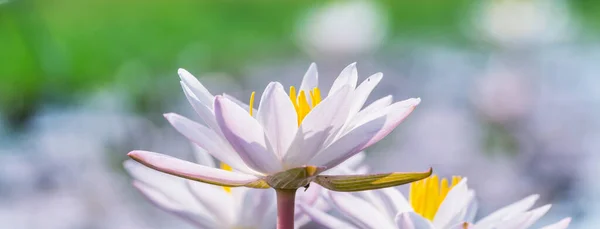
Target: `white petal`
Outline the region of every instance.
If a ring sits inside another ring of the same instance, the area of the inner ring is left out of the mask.
[[[354,90],[356,86],[358,78],[358,75],[356,67],[356,63],[352,63],[342,70],[340,74],[336,79],[333,84],[328,94],[328,97],[332,95],[338,90],[339,90],[345,86],[349,86],[351,90]]]
[[[539,195],[535,194],[527,197],[519,201],[502,208],[494,212],[480,220],[476,224],[476,228],[487,228],[494,225],[496,223],[505,220],[512,217],[517,214],[520,214],[526,211],[533,206],[539,197]]]
[[[378,112],[365,118],[365,123],[361,123],[355,128],[323,150],[312,159],[310,165],[324,166],[328,168],[334,167],[347,159],[357,153],[377,142],[386,136],[410,114],[418,102],[418,100],[413,101],[404,101],[393,104]]]
[[[552,206],[548,204],[530,211],[523,215],[527,215],[526,220],[522,221],[518,219],[514,220],[515,223],[513,224],[513,220],[511,220],[504,225],[498,227],[499,229],[503,228],[508,229],[526,229],[528,228],[536,222],[544,215],[548,212],[551,207]],[[519,217],[514,217],[517,218]]]
[[[455,187],[450,190],[445,198],[441,204],[433,219],[433,224],[437,228],[443,228],[459,223],[463,221],[464,215],[460,215],[465,213],[467,208],[473,197],[472,193],[469,192],[467,185],[467,178],[463,178]]]
[[[221,222],[230,222],[234,221],[235,213],[234,211],[230,211],[233,209],[234,205],[232,196],[228,193],[221,187],[198,182],[196,181],[187,180],[186,184],[190,191],[199,203],[200,203],[205,207],[207,211],[211,213]]]
[[[563,219],[560,221],[551,225],[548,225],[540,229],[564,229],[568,228],[569,225],[571,221],[571,218],[569,217],[564,219]]]
[[[317,223],[327,228],[334,229],[342,228],[347,229],[352,229],[357,228],[352,225],[334,217],[329,215],[326,213],[316,209],[308,205],[301,203],[298,206],[300,207],[301,211],[310,216],[312,220],[313,220]]]
[[[350,90],[348,87],[344,87],[333,95],[328,97],[308,113],[300,126],[292,143],[283,159],[284,164],[291,168],[306,165],[312,157],[320,151],[327,138],[335,133],[344,123],[347,113],[346,99]]]
[[[214,104],[214,110],[216,119],[224,136],[228,141],[232,147],[240,156],[249,167],[260,172],[267,173],[275,173],[282,170],[281,163],[275,154],[267,146],[269,144],[262,127],[248,112],[244,110],[233,102],[221,96],[216,96]]]
[[[164,210],[180,217],[192,223],[200,228],[215,228],[216,224],[212,217],[204,213],[198,212],[193,211],[189,209],[171,201],[166,195],[140,182],[134,182],[134,187],[140,191],[149,201],[158,207]]]
[[[373,102],[365,108],[360,111],[350,120],[348,126],[344,129],[349,130],[356,126],[357,123],[362,122],[364,122],[362,120],[366,117],[387,107],[392,104],[393,100],[393,96],[389,95],[388,95]]]
[[[220,161],[229,165],[233,168],[242,172],[252,174],[259,174],[248,167],[240,157],[229,144],[211,129],[177,114],[173,113],[168,113],[164,115],[171,124],[178,131],[183,135]]]
[[[235,186],[242,186],[258,180],[257,176],[250,175],[218,169],[204,166],[165,155],[147,151],[141,151],[131,151],[128,156],[141,163],[149,167],[162,172],[188,179],[196,180],[208,183]]]
[[[276,82],[271,82],[266,88],[261,99],[257,115],[258,122],[262,125],[274,151],[279,158],[283,157],[293,140],[297,129],[297,115],[294,106],[280,83]]]
[[[167,199],[175,204],[186,208],[191,211],[200,211],[198,209],[199,205],[191,193],[190,193],[185,184],[185,179],[154,170],[132,160],[126,160],[124,163],[124,167],[129,174],[138,182],[142,183],[148,188],[152,188],[154,191],[162,193]]]
[[[193,149],[194,156],[198,164],[203,165],[209,167],[216,167],[214,161],[212,157],[208,152],[208,151],[200,147],[196,144],[191,144]]]
[[[190,89],[193,94],[204,104],[208,106],[212,104],[214,96],[191,74],[186,70],[181,68],[178,71],[178,75],[179,75],[181,79],[183,84],[187,85]]]
[[[373,90],[381,80],[384,75],[381,73],[376,73],[368,78],[359,85],[356,89],[354,93],[354,97],[349,113],[349,118],[353,118],[361,109],[364,105],[369,96]]]
[[[459,223],[449,227],[448,229],[472,229],[473,227],[473,225],[467,222],[461,222],[463,223]]]
[[[315,63],[311,63],[311,64],[308,69],[304,76],[299,89],[301,91],[310,92],[313,88],[318,87],[318,74],[317,67]]]
[[[239,213],[240,215],[236,224],[237,228],[259,228],[267,222],[264,221],[275,223],[276,221],[276,215],[268,215],[270,211],[276,208],[276,203],[275,196],[273,189],[248,189],[242,201],[242,206]]]
[[[394,228],[394,226],[389,218],[387,218],[372,205],[368,202],[362,199],[356,197],[348,193],[336,192],[328,192],[333,204],[347,217],[353,222],[361,228],[370,228],[374,229],[385,228]]]
[[[206,125],[216,132],[219,136],[223,136],[216,122],[212,108],[212,102],[209,104],[205,104],[200,101],[193,93],[189,87],[182,82],[181,85],[183,89],[185,95],[191,105],[196,112],[202,119]]]
[[[419,215],[414,212],[403,212],[396,215],[395,220],[398,229],[434,229],[435,227],[426,219]]]
[[[380,198],[386,203],[389,205],[388,207],[391,211],[396,213],[412,211],[412,208],[405,197],[404,197],[400,191],[393,187],[389,188],[385,188],[381,190],[380,194],[383,194]]]
[[[244,110],[248,111],[249,113],[249,105],[239,100],[233,96],[229,95],[230,94],[223,93],[223,96],[228,99],[235,103],[239,106]],[[253,114],[257,114],[257,110],[254,106],[253,109]]]

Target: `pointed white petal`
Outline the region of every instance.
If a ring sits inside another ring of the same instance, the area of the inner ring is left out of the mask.
[[[297,114],[293,105],[283,87],[279,82],[271,82],[266,88],[262,96],[257,116],[258,122],[262,125],[274,151],[279,158],[283,157],[293,140],[297,129]]]
[[[200,101],[193,93],[189,87],[182,82],[181,85],[183,89],[185,95],[191,105],[196,112],[201,118],[207,126],[214,130],[219,136],[223,136],[216,122],[212,108],[212,102],[209,104],[205,104]]]
[[[200,124],[174,113],[166,113],[165,117],[177,131],[206,151],[220,161],[229,165],[235,169],[245,173],[255,174],[259,174],[248,167],[240,157],[228,143],[214,131]]]
[[[336,79],[333,84],[328,94],[328,97],[332,95],[338,90],[345,86],[349,86],[351,90],[354,90],[356,86],[358,78],[358,75],[356,67],[356,63],[352,63],[342,70],[340,74]]]
[[[398,229],[434,229],[435,227],[426,219],[422,217],[414,212],[402,212],[397,215],[396,215],[395,219],[396,225]]]
[[[357,87],[354,93],[354,97],[349,113],[349,118],[353,118],[361,109],[364,105],[372,91],[376,87],[383,77],[383,73],[376,73],[365,80]]]
[[[312,157],[320,151],[327,138],[334,134],[344,123],[347,113],[346,99],[350,91],[349,87],[344,87],[334,94],[328,97],[324,100],[312,110],[307,115],[300,126],[292,143],[283,159],[284,164],[291,168],[306,165]]]
[[[519,201],[502,208],[494,212],[480,220],[476,224],[476,228],[487,228],[493,225],[498,222],[505,220],[514,216],[517,214],[520,214],[526,211],[532,207],[539,197],[539,195],[535,194],[527,197]]]
[[[256,176],[239,173],[203,166],[169,156],[147,151],[141,151],[131,151],[128,156],[137,161],[149,167],[159,171],[184,178],[222,186],[243,186],[254,182],[258,180]]]
[[[309,164],[313,165],[324,166],[328,168],[334,167],[357,153],[377,142],[386,136],[410,114],[418,102],[418,100],[414,101],[404,101],[395,103],[376,113],[365,118],[364,123],[360,123],[359,125],[326,148],[314,157]]]
[[[312,90],[313,88],[318,87],[318,74],[317,67],[315,63],[311,63],[311,64],[308,69],[304,76],[300,87],[299,90],[307,92]]]
[[[498,227],[498,229],[526,229],[533,225],[536,222],[544,215],[546,214],[551,207],[552,206],[548,204],[525,213],[523,217],[522,218],[518,216],[513,219],[510,220],[504,224]],[[526,220],[521,220],[524,219]]]
[[[224,136],[235,150],[249,167],[260,172],[271,174],[282,170],[281,163],[275,154],[267,146],[269,143],[262,127],[248,112],[244,110],[233,102],[221,96],[216,96],[214,104],[214,110],[216,119]]]
[[[459,223],[449,227],[448,229],[473,229],[473,225],[469,223],[468,222],[468,221],[460,223]]]
[[[158,207],[168,212],[178,216],[190,222],[200,228],[214,228],[216,224],[212,217],[204,213],[199,212],[195,212],[189,209],[171,201],[166,195],[140,182],[134,182],[133,184],[135,188],[139,190],[149,201]]]
[[[467,178],[463,178],[456,186],[449,191],[446,197],[441,204],[433,219],[433,225],[437,228],[444,228],[459,223],[463,221],[464,215],[460,215],[465,213],[468,206],[473,197],[469,192],[467,184]]]
[[[337,192],[328,192],[333,204],[347,217],[354,223],[361,228],[371,228],[375,229],[380,228],[395,228],[390,219],[386,218],[385,215],[380,212],[372,205],[368,202],[362,199],[356,197],[351,194],[347,193]]]
[[[214,97],[195,77],[186,70],[181,68],[178,71],[178,75],[179,75],[183,84],[187,85],[187,87],[189,87],[191,91],[200,101],[201,102],[207,106],[211,105]]]
[[[387,96],[379,99],[373,102],[365,108],[359,111],[349,122],[349,123],[346,128],[345,127],[346,132],[356,126],[357,123],[364,123],[362,120],[366,117],[367,117],[374,113],[386,108],[387,107],[392,104],[394,98],[390,95]]]
[[[212,157],[208,152],[208,151],[200,147],[196,144],[191,144],[193,149],[194,156],[198,164],[203,165],[209,167],[216,167],[215,164],[215,163]]]
[[[540,229],[564,229],[568,228],[569,225],[571,221],[571,218],[569,217],[564,219],[563,219],[560,221],[551,225],[548,225]]]
[[[356,227],[339,219],[329,215],[326,213],[310,206],[302,203],[300,203],[299,206],[301,211],[308,215],[309,217],[317,223],[327,228],[334,229],[342,228],[347,229],[352,229],[356,228]]]
[[[207,211],[211,213],[217,218],[219,222],[230,222],[234,221],[235,216],[234,212],[230,210],[233,209],[234,205],[232,196],[227,193],[222,187],[211,185],[189,180],[187,180],[186,183],[187,187],[196,199]]]

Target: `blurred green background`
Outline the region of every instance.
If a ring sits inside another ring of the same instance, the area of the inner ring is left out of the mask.
[[[76,1],[72,0],[40,1],[23,0],[4,3],[0,7],[0,107],[6,118],[16,126],[23,125],[41,104],[61,104],[73,102],[83,95],[100,88],[116,84],[126,85],[142,111],[158,105],[142,87],[155,87],[157,78],[174,75],[174,69],[181,67],[193,70],[227,72],[236,77],[242,77],[241,67],[247,65],[248,60],[264,59],[277,60],[280,56],[298,55],[300,51],[294,43],[294,27],[306,11],[327,3],[323,1],[142,1],[135,0],[121,1]],[[428,1],[381,1],[382,8],[388,13],[388,40],[428,38],[466,44],[466,40],[460,30],[460,24],[471,5],[471,1],[459,0],[455,1],[432,0]],[[120,74],[123,64],[132,62],[138,67]],[[585,5],[592,1],[577,1],[588,15],[596,13]]]

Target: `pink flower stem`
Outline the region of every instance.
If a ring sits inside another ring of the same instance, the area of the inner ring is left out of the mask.
[[[278,213],[277,222],[277,229],[294,229],[294,219],[295,201],[296,189],[275,189],[277,197],[277,215]]]

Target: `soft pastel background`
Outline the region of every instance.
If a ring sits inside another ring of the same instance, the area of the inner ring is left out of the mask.
[[[164,112],[176,112],[197,119],[180,90],[177,68],[182,67],[196,75],[214,93],[227,92],[247,101],[250,91],[261,91],[270,80],[280,81],[287,85],[298,85],[310,62],[317,62],[322,86],[326,89],[345,65],[357,61],[361,80],[378,71],[384,72],[384,78],[371,99],[391,94],[397,99],[421,96],[423,103],[389,138],[369,150],[367,162],[377,171],[421,171],[433,166],[439,175],[466,175],[480,202],[480,216],[532,193],[541,193],[540,203],[553,203],[554,207],[540,223],[549,223],[565,216],[573,216],[572,228],[595,228],[600,222],[600,56],[600,2],[589,0],[526,0],[332,1],[179,1],[103,0],[85,1],[0,0],[0,229],[190,228],[187,224],[151,206],[131,186],[121,164],[131,149],[151,150],[190,159],[191,146],[161,117]]]

